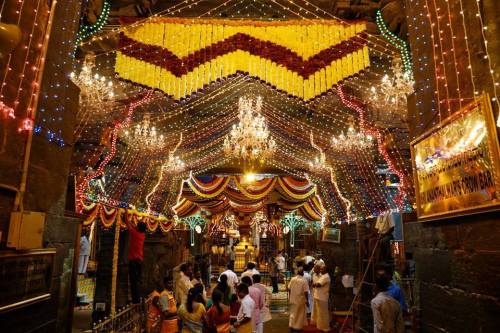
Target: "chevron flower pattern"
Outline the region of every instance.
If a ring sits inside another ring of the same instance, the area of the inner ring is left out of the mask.
[[[259,21],[197,20],[157,18],[146,23],[130,29],[120,35],[120,47],[117,53],[115,70],[121,78],[146,86],[158,89],[178,100],[188,96],[214,81],[231,76],[239,72],[256,78],[292,96],[308,101],[328,91],[341,81],[366,69],[370,64],[364,22],[355,22],[344,24],[337,21],[316,20],[263,22]]]

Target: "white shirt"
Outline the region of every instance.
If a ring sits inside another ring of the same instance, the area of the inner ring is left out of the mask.
[[[303,278],[308,282],[309,286],[310,285],[312,281],[312,277],[310,273],[305,271],[304,272]]]
[[[244,271],[241,275],[241,279],[246,276],[247,276],[251,278],[254,276],[252,275],[260,274],[259,271],[258,272],[255,268],[251,270],[248,270]]]
[[[314,261],[315,259],[315,258],[309,255],[308,255],[304,257],[303,256],[303,260],[306,265],[310,264],[309,263]]]
[[[307,281],[304,277],[300,276],[295,276],[290,280],[288,288],[289,288],[290,292],[290,298],[289,300],[291,304],[302,304],[306,303],[305,293],[310,291],[309,290],[309,285]]]
[[[279,255],[276,259],[278,267],[278,270],[283,271],[285,270],[286,266],[286,262],[285,258],[281,255]]]
[[[86,236],[81,236],[80,243],[80,254],[78,255],[85,256],[89,256],[91,248],[90,247],[90,243]]]
[[[319,276],[319,277],[315,274],[313,278],[313,284],[317,283],[321,284],[321,287],[315,287],[313,293],[313,298],[322,301],[328,301],[329,299],[330,282],[330,277],[328,273],[324,273]]]
[[[222,276],[223,274],[227,276],[227,282],[229,286],[231,289],[231,293],[234,294],[235,294],[235,288],[239,281],[237,275],[233,271],[228,269],[221,274]],[[218,280],[220,283],[220,276]]]
[[[402,316],[402,313],[399,302],[394,299],[386,292],[379,292],[371,302],[371,306],[373,314],[374,326],[374,333],[404,333],[404,324]]]
[[[193,285],[190,280],[188,276],[187,276],[181,271],[176,282],[176,287],[175,291],[177,301],[181,304],[185,304],[187,299],[187,296],[189,289],[193,288]]]
[[[230,260],[235,261],[235,252],[232,250],[230,250],[229,255]]]
[[[240,300],[241,305],[237,316],[237,321],[242,321],[245,317],[250,318],[252,318],[252,322],[253,320],[253,312],[255,309],[255,303],[253,299],[247,294],[244,298]]]
[[[375,227],[378,231],[379,234],[384,234],[388,232],[391,228],[395,227],[394,219],[392,214],[385,214],[377,217]]]
[[[312,277],[310,273],[305,271],[304,270],[304,275],[303,277],[307,282],[310,290],[309,291],[308,297],[309,301],[309,307],[307,308],[307,312],[310,313],[312,309],[313,303],[313,298],[311,286],[312,282]]]

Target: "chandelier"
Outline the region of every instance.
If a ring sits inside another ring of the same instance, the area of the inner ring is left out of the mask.
[[[396,58],[393,63],[393,76],[391,77],[386,74],[382,79],[378,88],[373,85],[370,89],[370,93],[368,97],[368,101],[371,106],[379,111],[388,112],[401,115],[406,118],[407,104],[407,96],[414,92],[414,82],[410,74],[404,71],[399,58]]]
[[[179,173],[184,170],[185,166],[185,163],[177,156],[175,156],[171,153],[168,160],[164,166],[169,173]]]
[[[93,74],[95,63],[95,57],[91,55],[86,55],[83,66],[79,74],[77,75],[73,72],[70,73],[70,77],[74,84],[80,88],[80,96],[79,101],[81,110],[90,111],[97,113],[109,112],[114,104],[114,99],[115,95],[112,80],[107,80],[104,76],[100,76],[98,73]]]
[[[370,148],[373,144],[373,137],[370,135],[365,135],[364,133],[358,132],[350,125],[346,134],[342,132],[340,135],[332,137],[332,150],[339,152],[346,152],[354,150],[365,149]]]
[[[326,163],[325,153],[321,152],[319,158],[317,155],[314,159],[314,160],[309,162],[309,168],[311,172],[315,173],[319,173],[323,171],[327,168]]]
[[[265,119],[260,113],[262,106],[262,99],[259,95],[255,102],[250,98],[240,97],[238,106],[239,112],[239,124],[233,126],[229,135],[225,138],[223,146],[226,156],[244,161],[246,163],[254,163],[258,161],[262,163],[273,155],[276,149],[276,144],[274,140],[270,135]]]
[[[124,133],[123,138],[127,143],[130,146],[137,149],[160,150],[165,147],[164,135],[158,135],[155,127],[151,125],[150,115],[148,114],[144,116],[143,120],[134,127],[133,131],[125,130]],[[177,157],[173,157],[173,155],[168,158],[170,163],[170,158],[174,159],[171,162],[175,164],[179,164],[180,160],[176,161]]]

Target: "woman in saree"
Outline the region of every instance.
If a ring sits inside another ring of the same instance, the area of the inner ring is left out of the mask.
[[[212,296],[212,306],[207,313],[206,317],[207,319],[207,324],[209,328],[210,332],[223,333],[230,333],[230,315],[231,315],[229,306],[228,306],[223,303],[223,299],[224,295],[220,290],[214,289]]]
[[[182,333],[203,333],[203,319],[206,312],[204,305],[195,301],[198,295],[198,294],[195,288],[191,288],[188,292],[186,303],[182,304],[178,310],[178,314],[182,321]]]

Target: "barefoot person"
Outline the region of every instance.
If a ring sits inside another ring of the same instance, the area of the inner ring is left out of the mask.
[[[326,332],[330,331],[330,316],[328,303],[329,299],[330,281],[330,277],[326,270],[324,262],[320,261],[315,267],[315,275],[313,278],[313,305],[312,320],[316,325],[317,329]]]
[[[297,275],[290,280],[288,288],[290,296],[289,295],[290,309],[289,328],[293,331],[301,331],[307,323],[307,310],[308,302],[309,286],[308,282],[304,277],[304,272],[302,267],[299,267],[297,273]]]

